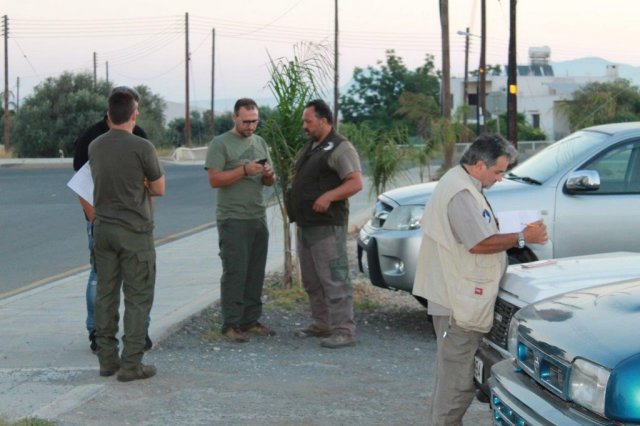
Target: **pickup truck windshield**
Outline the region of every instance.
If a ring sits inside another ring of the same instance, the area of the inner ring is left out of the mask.
[[[610,136],[603,133],[591,131],[580,131],[570,135],[563,139],[554,143],[518,166],[511,170],[511,173],[517,177],[516,179],[526,182],[535,183],[543,183],[560,171],[568,171],[572,166],[576,159],[593,150]],[[506,178],[511,179],[508,173]]]

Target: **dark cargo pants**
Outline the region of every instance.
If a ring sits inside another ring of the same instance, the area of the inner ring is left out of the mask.
[[[99,347],[98,354],[100,366],[110,368],[118,364],[124,369],[134,369],[141,363],[147,330],[146,322],[153,304],[156,270],[156,256],[152,232],[136,233],[116,224],[106,223],[98,219],[94,222],[95,258],[98,279],[95,311],[96,339]],[[118,342],[116,335],[118,331],[120,296],[121,287],[124,294],[124,334],[122,355],[118,357]]]
[[[268,247],[269,234],[265,218],[244,220],[236,219],[225,219],[218,222],[219,244],[220,253],[223,269],[221,280],[221,307],[223,318],[223,331],[232,326],[238,326],[245,329],[255,325],[262,313],[262,296]]]
[[[305,228],[298,227],[297,236],[297,249],[303,283],[309,299],[313,323],[320,328],[342,333],[355,337],[355,323],[353,311],[352,288],[349,276],[347,251],[346,246],[347,226],[314,226]]]

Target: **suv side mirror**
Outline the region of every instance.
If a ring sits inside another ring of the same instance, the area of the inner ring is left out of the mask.
[[[570,173],[568,178],[564,186],[564,192],[570,194],[591,191],[597,191],[600,187],[600,180],[599,173],[595,170],[578,170]]]

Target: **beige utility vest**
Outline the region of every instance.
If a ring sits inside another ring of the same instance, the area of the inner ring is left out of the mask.
[[[477,215],[489,216],[494,230],[498,234],[498,227],[490,207],[483,195],[475,187],[471,178],[461,166],[456,166],[443,176],[426,205],[422,220],[423,238],[421,244],[413,290],[413,294],[439,304],[449,309],[457,325],[468,330],[488,332],[492,326],[495,302],[501,278],[506,268],[506,252],[492,254],[472,254],[454,237],[449,221],[447,211],[449,202],[460,191],[467,190],[472,194],[478,205]]]

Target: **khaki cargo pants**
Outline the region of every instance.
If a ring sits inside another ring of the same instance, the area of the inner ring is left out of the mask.
[[[355,324],[353,311],[352,288],[349,276],[348,261],[346,245],[347,226],[314,226],[305,228],[298,227],[297,238],[297,250],[300,263],[303,284],[309,298],[312,319],[314,324],[321,329],[325,329],[355,337]]]

